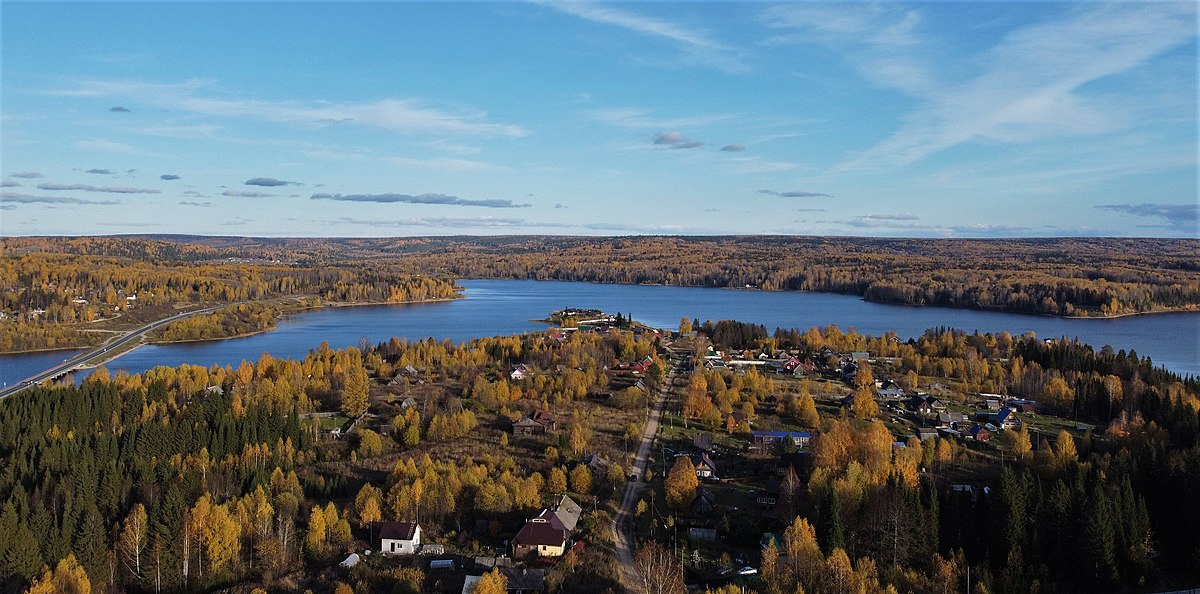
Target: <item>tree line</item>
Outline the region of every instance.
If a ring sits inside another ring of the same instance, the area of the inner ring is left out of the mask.
[[[369,262],[414,273],[451,274],[461,277],[563,280],[631,284],[649,283],[709,287],[752,287],[767,290],[798,290],[857,294],[874,301],[998,310],[1069,316],[1105,316],[1161,310],[1195,309],[1200,306],[1200,241],[1189,239],[1056,238],[1038,239],[931,239],[768,236],[672,237],[556,237],[546,236],[319,239],[181,238],[8,238],[3,245],[12,254],[32,250],[154,259],[170,255],[186,262],[225,257],[270,259],[300,265]]]

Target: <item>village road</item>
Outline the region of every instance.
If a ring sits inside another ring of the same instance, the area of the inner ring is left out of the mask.
[[[649,486],[644,482],[645,473],[664,405],[673,389],[675,379],[683,362],[677,362],[673,366],[660,387],[653,409],[647,421],[643,435],[634,460],[632,472],[636,474],[637,481],[628,482],[620,507],[613,523],[614,543],[621,572],[621,583],[626,592],[638,592],[638,576],[634,561],[634,545],[631,532],[637,503],[643,490]]]

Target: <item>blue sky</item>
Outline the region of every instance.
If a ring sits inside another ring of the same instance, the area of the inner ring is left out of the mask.
[[[1095,235],[1197,237],[1197,12],[1196,3],[589,3],[157,3],[81,4],[3,2],[0,74],[2,121],[0,230],[4,235],[154,233],[277,236],[374,236],[472,234],[794,234],[959,237]]]

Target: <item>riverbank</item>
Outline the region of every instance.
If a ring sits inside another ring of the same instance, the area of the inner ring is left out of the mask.
[[[460,295],[453,298],[443,298],[427,300],[416,300],[373,302],[361,302],[349,303],[345,302],[325,303],[292,308],[281,314],[269,328],[227,336],[169,341],[143,339],[116,351],[103,353],[79,366],[79,369],[92,369],[104,365],[132,352],[143,346],[163,346],[208,343],[216,343],[238,339],[244,339],[272,332],[278,329],[279,322],[288,317],[307,312],[329,309],[347,308],[371,306],[407,305],[452,302],[466,297]],[[288,299],[303,299],[302,296]],[[231,307],[239,304],[230,304]]]

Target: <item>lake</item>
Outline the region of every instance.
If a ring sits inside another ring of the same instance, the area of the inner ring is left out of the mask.
[[[611,285],[574,282],[495,280],[462,280],[465,299],[434,303],[327,308],[284,318],[275,331],[248,337],[208,342],[141,347],[108,364],[109,370],[125,369],[134,374],[161,365],[237,365],[243,360],[256,361],[265,351],[278,358],[300,358],[326,340],[332,348],[382,342],[394,336],[417,340],[429,337],[462,341],[478,337],[544,330],[546,326],[532,321],[564,307],[596,308],[613,314],[621,312],[654,327],[676,328],[682,316],[704,320],[734,319],[764,325],[771,333],[776,327],[804,329],[831,324],[874,336],[892,330],[905,339],[921,335],[928,327],[949,326],[972,332],[1009,332],[1016,335],[1031,331],[1044,338],[1071,336],[1098,347],[1108,344],[1117,349],[1133,350],[1182,375],[1200,375],[1200,313],[1177,313],[1107,319],[1070,319],[961,309],[927,308],[871,303],[854,296],[819,293],[738,290],[661,286]],[[0,381],[14,383],[71,355],[69,350],[52,353],[0,357]]]

